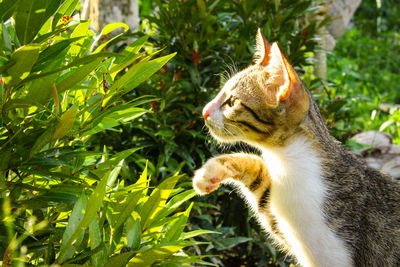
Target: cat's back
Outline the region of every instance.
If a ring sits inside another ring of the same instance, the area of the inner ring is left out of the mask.
[[[326,182],[329,189],[324,208],[329,226],[346,242],[352,252],[355,266],[400,266],[400,182],[389,176],[367,166],[365,161],[339,147],[334,156],[324,162]]]

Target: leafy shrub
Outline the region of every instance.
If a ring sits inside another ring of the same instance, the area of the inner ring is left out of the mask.
[[[400,103],[400,79],[397,73],[400,50],[399,51],[400,36],[395,32],[382,33],[379,38],[375,38],[365,37],[361,31],[355,28],[345,33],[341,40],[338,41],[335,50],[328,57],[328,79],[333,86],[327,88],[324,101],[331,104],[320,104],[324,107],[330,106],[324,109],[326,118],[332,122],[332,133],[338,138],[343,141],[352,135],[363,130],[384,130],[391,134],[397,139],[398,134],[393,124],[389,128],[387,123],[383,124],[389,119],[390,113],[390,108],[382,108],[382,104],[389,104]]]
[[[356,28],[366,36],[370,37],[374,39],[378,38],[379,40],[381,34],[387,32],[395,32],[400,30],[400,19],[398,15],[400,11],[400,7],[397,0],[383,0],[379,1],[375,0],[363,0],[360,5],[352,20]]]
[[[134,155],[140,147],[135,143],[116,154],[107,144],[99,147],[96,142],[98,134],[105,131],[116,131],[116,127],[130,123],[134,125],[146,114],[152,113],[142,105],[155,100],[154,96],[141,95],[126,102],[123,97],[161,68],[174,54],[152,59],[155,53],[139,52],[148,37],[139,38],[119,53],[103,52],[104,47],[120,39],[121,35],[104,43],[98,43],[102,36],[119,27],[128,28],[125,24],[117,23],[109,24],[98,34],[89,29],[89,21],[79,21],[71,17],[79,1],[74,0],[58,1],[21,1],[0,2],[0,100],[0,183],[1,193],[0,254],[3,266],[20,265],[47,265],[58,263],[68,266],[83,264],[97,266],[124,266],[129,261],[128,266],[162,266],[166,263],[202,262],[197,256],[193,256],[181,249],[199,243],[185,240],[205,231],[183,232],[193,203],[184,210],[181,204],[194,196],[193,190],[185,191],[175,185],[181,176],[172,175],[150,191],[147,167],[140,177],[134,176],[125,159]]]

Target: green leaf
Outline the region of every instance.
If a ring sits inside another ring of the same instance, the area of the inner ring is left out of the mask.
[[[54,128],[53,126],[49,126],[45,131],[35,142],[32,148],[29,153],[29,158],[31,158],[37,153],[41,151],[44,146],[48,144],[51,140],[54,132]]]
[[[0,21],[4,21],[3,22],[9,19],[12,15],[16,7],[17,7],[18,1],[14,0],[2,0],[0,3]]]
[[[85,128],[90,130],[84,132],[83,135],[92,135],[94,134],[116,126],[130,122],[130,121],[140,117],[150,111],[146,110],[142,108],[135,107],[132,105],[122,105],[114,107],[108,111],[106,111],[89,125]],[[128,106],[133,106],[129,109]]]
[[[8,164],[10,160],[11,156],[11,152],[10,150],[6,150],[2,149],[4,150],[0,150],[0,171],[6,171],[8,168]]]
[[[79,2],[79,0],[65,0],[61,6],[58,9],[55,15],[54,16],[53,29],[55,28],[58,22],[61,18],[63,16],[71,16]]]
[[[168,129],[161,129],[163,130],[159,130],[155,135],[157,136],[158,135],[169,138],[169,137],[173,137],[174,136],[174,132],[172,130]]]
[[[218,250],[225,250],[233,247],[241,243],[247,242],[251,240],[251,238],[245,237],[233,237],[229,238],[219,239],[218,242],[215,242],[216,248]]]
[[[64,250],[64,252],[67,257],[71,257],[73,254],[75,250],[73,245],[66,246],[68,241],[71,238],[78,228],[81,221],[85,215],[85,211],[87,204],[88,199],[85,193],[82,193],[80,197],[76,203],[75,204],[71,214],[68,220],[68,223],[63,235],[62,239],[61,250]]]
[[[396,123],[396,121],[392,119],[390,119],[382,123],[381,127],[380,125],[379,131],[383,131],[388,127],[391,125]]]
[[[61,203],[65,203],[69,204],[74,203],[76,202],[78,198],[74,195],[73,194],[57,192],[49,192],[34,198],[29,200],[31,200],[42,201],[46,203],[52,202]]]
[[[57,74],[53,74],[45,78],[37,79],[33,80],[32,83],[26,85],[27,89],[28,89],[28,93],[24,99],[25,100],[31,100],[35,102],[35,103],[39,103],[44,105],[51,95],[52,90],[52,86],[53,86],[57,77]]]
[[[56,84],[58,93],[62,93],[66,90],[70,89],[75,85],[81,81],[91,72],[100,64],[103,58],[95,58],[93,61],[75,70],[68,76],[64,79]]]
[[[166,259],[164,259],[162,263],[158,263],[153,267],[175,267],[188,266],[192,266],[194,265],[189,263],[196,263],[195,267],[196,266],[214,266],[218,267],[219,265],[207,262],[200,259],[202,257],[214,257],[217,255],[205,255],[195,256],[184,255],[180,256],[171,256]]]
[[[1,41],[0,45],[1,51],[1,55],[5,56],[6,54],[6,52],[10,52],[13,51],[12,46],[13,48],[13,44],[11,40],[14,39],[11,37],[11,33],[8,31],[9,27],[7,27],[5,23],[2,23],[0,33],[1,31],[0,41]],[[5,67],[6,66],[4,66],[0,68],[1,73]],[[13,64],[13,62],[9,62],[9,64]]]
[[[142,2],[141,11],[141,16],[146,16],[150,15],[150,13],[153,9],[152,3],[153,1],[151,0],[147,0],[149,1],[144,1]]]
[[[6,113],[10,110],[17,108],[27,108],[35,106],[39,106],[41,104],[36,103],[36,102],[29,99],[11,99],[4,104],[3,108],[3,112]]]
[[[169,227],[167,232],[162,240],[162,242],[166,242],[178,240],[178,239],[182,233],[186,225],[186,223],[189,217],[191,209],[192,209],[194,203],[192,202],[184,213],[180,214],[179,215],[177,220]]]
[[[16,62],[12,66],[7,69],[7,73],[12,77],[14,84],[18,81],[27,77],[31,71],[32,67],[35,63],[39,56],[40,45],[26,45],[17,49],[11,56],[10,60]]]
[[[114,157],[110,159],[106,160],[106,161],[96,165],[96,169],[92,170],[92,173],[99,177],[103,177],[107,172],[111,170],[122,160],[126,158],[139,149],[141,148],[139,147],[137,148],[133,148],[122,151],[114,155]]]
[[[76,27],[76,24],[68,25],[62,24],[57,26],[54,30],[52,29],[47,29],[48,32],[47,33],[45,28],[47,23],[47,21],[43,26],[38,34],[32,42],[35,43],[44,43],[44,42],[53,40],[55,36],[56,35],[60,34],[62,32]],[[43,34],[42,32],[43,30]]]
[[[55,57],[59,56],[62,51],[66,50],[72,43],[77,41],[81,39],[83,37],[74,37],[76,38],[72,38],[64,40],[63,40],[48,47],[39,54],[39,57],[35,64],[35,65],[32,70],[35,71],[39,71],[43,69],[45,65],[48,61],[53,61]]]
[[[88,265],[84,264],[86,265],[76,264],[72,264],[66,263],[61,266],[66,267],[92,267],[92,265]]]
[[[166,179],[157,186],[153,191],[148,199],[145,203],[142,209],[141,215],[142,223],[142,229],[146,229],[147,226],[153,221],[157,214],[159,212],[163,209],[165,204],[171,193],[176,183],[182,176],[180,175],[176,175]]]
[[[122,225],[135,209],[137,204],[139,200],[144,194],[146,188],[142,187],[130,193],[129,194],[125,202],[122,206],[119,213],[116,215],[118,219],[117,220],[115,224],[116,225],[113,225],[114,229],[118,228]]]
[[[90,223],[89,228],[89,232],[90,246],[92,250],[98,247],[102,244],[103,240],[102,239],[102,234],[99,227],[99,223],[97,219],[98,218],[94,218],[92,222]],[[104,246],[104,248],[103,249],[91,256],[91,262],[93,266],[102,266],[106,263],[107,259],[107,253]]]
[[[49,17],[53,14],[47,14],[46,9],[51,1],[52,0],[19,0],[14,19],[15,19],[15,27],[18,38],[21,44],[27,44],[31,42],[47,19]]]
[[[170,60],[177,53],[174,53],[169,55],[162,57],[146,62],[141,62],[137,64],[132,67],[113,84],[109,89],[109,95],[105,98],[104,103],[108,103],[107,102],[111,97],[111,96],[117,93],[121,93],[123,94],[128,92],[132,90],[141,83],[148,79],[150,77]]]
[[[139,248],[141,240],[141,224],[139,219],[133,219],[132,217],[128,217],[126,225],[127,233],[126,237],[127,241],[127,245],[133,250],[137,250]]]
[[[117,40],[121,38],[124,34],[118,34],[118,35],[107,41],[98,46],[94,52],[92,53],[94,54],[99,53],[106,47],[110,44],[117,41]]]
[[[80,37],[82,38],[86,37],[86,38],[91,36],[88,34],[90,25],[90,21],[86,21],[78,24],[78,25],[72,32],[70,37],[72,38],[76,38]],[[80,40],[75,44],[71,45],[69,52],[72,56],[75,56],[79,54],[82,49],[86,49],[83,45],[84,40]]]
[[[117,22],[113,22],[115,23],[110,23],[105,26],[102,30],[101,34],[104,35],[106,35],[118,28],[123,28],[125,32],[129,30],[129,26],[125,23]]]
[[[60,139],[69,133],[73,126],[78,112],[78,106],[74,106],[65,112],[64,112],[60,119],[60,122],[55,126],[55,130],[52,137],[52,140]]]
[[[189,232],[182,233],[179,238],[181,240],[187,239],[201,235],[208,234],[221,234],[218,232],[209,230],[205,230],[199,229],[201,230],[196,230]]]
[[[183,204],[185,202],[193,197],[197,194],[194,189],[189,189],[191,190],[186,190],[183,192],[174,196],[165,206],[163,210],[159,212],[154,220],[154,221],[158,221],[162,219],[170,214]]]
[[[73,233],[66,241],[62,243],[62,245],[58,259],[59,264],[60,263],[66,260],[66,253],[68,248],[75,242],[82,232],[86,229],[96,216],[99,209],[100,209],[104,196],[105,196],[107,184],[111,181],[116,179],[121,169],[123,160],[121,160],[118,165],[118,166],[106,173],[102,179],[97,185],[95,189],[90,196],[87,203],[84,216],[81,221],[79,225]]]
[[[91,63],[97,59],[103,59],[106,57],[111,57],[113,56],[118,57],[119,55],[115,53],[107,52],[101,52],[103,53],[94,54],[79,58],[75,60],[69,64],[58,69],[38,74],[33,74],[29,76],[20,83],[19,85],[26,83],[33,80],[49,76],[73,67],[79,67],[79,69]],[[69,73],[69,74],[62,77],[64,79],[74,72]],[[58,81],[59,83],[62,81]]]
[[[148,40],[149,36],[146,35],[141,37],[131,44],[126,47],[122,53],[122,57],[116,58],[115,62],[112,66],[109,72],[110,72],[111,76],[113,77],[121,70],[125,68],[134,62],[137,58],[137,54],[147,40]]]
[[[168,256],[172,255],[185,247],[189,245],[189,243],[175,242],[171,242],[169,243],[164,243],[156,245],[149,249],[143,252],[136,254],[129,262],[127,266],[130,267],[147,267],[151,265],[156,262],[162,262],[163,259],[168,257]]]
[[[108,260],[104,266],[105,267],[124,267],[132,256],[133,256],[135,252],[134,251],[130,251],[130,252],[123,253],[118,255],[115,255]]]

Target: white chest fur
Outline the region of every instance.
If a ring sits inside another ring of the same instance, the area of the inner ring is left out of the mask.
[[[291,251],[296,257],[302,266],[314,266],[318,267],[329,266],[352,266],[352,261],[350,255],[346,249],[344,241],[338,238],[330,228],[326,225],[323,212],[323,203],[327,192],[327,188],[323,182],[321,163],[317,153],[305,137],[298,137],[294,142],[282,149],[272,151],[263,150],[263,157],[269,169],[272,178],[271,187],[271,211],[276,217],[279,229],[283,234],[286,240],[291,247]]]

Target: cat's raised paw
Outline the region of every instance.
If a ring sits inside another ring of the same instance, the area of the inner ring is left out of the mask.
[[[218,160],[214,159],[210,159],[206,164],[204,164],[202,168],[198,169],[195,173],[193,180],[193,186],[196,192],[201,195],[208,194],[216,190],[219,186],[222,181],[229,177],[229,173],[227,170]]]

